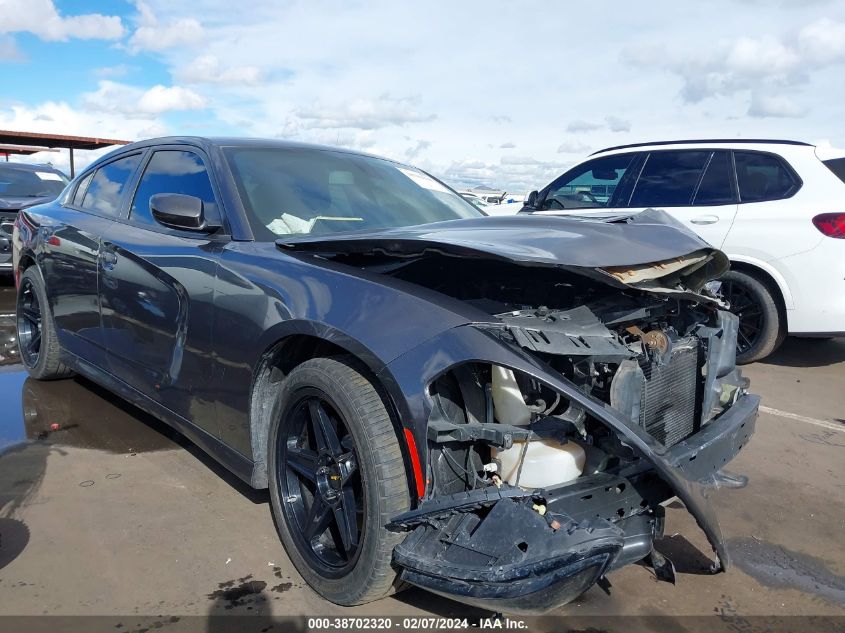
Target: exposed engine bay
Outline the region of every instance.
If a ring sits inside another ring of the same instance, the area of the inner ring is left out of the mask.
[[[542,265],[530,262],[520,241],[491,255],[444,244],[378,239],[364,243],[324,242],[322,254],[331,260],[392,278],[414,293],[427,289],[471,307],[472,328],[524,359],[533,372],[485,360],[469,360],[450,366],[427,384],[428,418],[425,428],[425,492],[416,508],[394,519],[390,527],[409,534],[393,553],[405,581],[472,604],[517,612],[538,612],[570,601],[614,569],[648,558],[659,578],[673,579],[673,565],[654,550],[653,541],[663,535],[664,505],[679,495],[707,534],[717,555],[714,572],[729,565],[718,524],[700,492],[705,486],[744,486],[744,480],[721,471],[752,435],[758,398],[746,395],[748,384],[734,364],[738,320],[718,297],[707,294],[705,283],[727,267],[723,254],[708,248],[652,263],[624,266]],[[420,350],[415,362],[426,364],[431,360]]]
[[[429,387],[433,405],[427,431],[432,512],[414,511],[396,523],[412,533],[394,552],[407,580],[437,591],[446,567],[449,581],[484,581],[484,590],[476,590],[479,605],[490,592],[510,592],[549,565],[559,568],[560,556],[572,557],[571,582],[556,589],[570,596],[579,581],[589,587],[597,575],[649,556],[659,576],[672,577],[671,564],[652,550],[653,540],[663,534],[663,503],[675,497],[673,491],[623,438],[590,415],[584,407],[527,376],[498,365],[469,362],[441,376]],[[399,277],[429,287],[469,303],[492,315],[489,322],[476,325],[497,338],[534,354],[585,393],[620,412],[667,450],[696,433],[730,407],[748,385],[734,365],[735,318],[721,309],[717,299],[697,301],[633,289],[623,291],[587,278],[539,268],[528,275],[508,264],[429,257],[391,271]],[[532,610],[522,597],[512,608]],[[460,499],[459,506],[442,501]]]

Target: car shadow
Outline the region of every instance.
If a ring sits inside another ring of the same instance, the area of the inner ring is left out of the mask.
[[[654,545],[655,550],[670,560],[674,566],[676,572],[681,574],[702,575],[712,575],[711,568],[713,561],[682,535],[674,535],[655,540]]]
[[[845,337],[829,339],[816,339],[810,338],[788,337],[781,347],[768,357],[760,361],[759,364],[798,368],[821,367],[845,362]]]

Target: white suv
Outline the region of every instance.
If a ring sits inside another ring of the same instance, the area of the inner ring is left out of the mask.
[[[787,334],[823,337],[845,335],[845,155],[800,142],[777,140],[708,140],[700,141],[674,141],[620,146],[598,151],[538,192],[531,192],[521,212],[544,214],[616,214],[653,208],[665,210],[729,256],[732,269],[720,279],[721,291],[740,318],[738,361],[747,363],[763,358],[775,350]]]

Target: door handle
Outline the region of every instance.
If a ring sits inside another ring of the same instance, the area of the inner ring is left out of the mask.
[[[719,221],[719,217],[715,215],[705,215],[703,216],[699,216],[691,219],[690,222],[694,224],[700,225],[704,225],[713,224]]]

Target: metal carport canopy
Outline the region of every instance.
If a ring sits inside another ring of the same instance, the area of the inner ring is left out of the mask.
[[[71,178],[75,175],[73,149],[79,149],[90,150],[103,148],[115,145],[126,145],[132,141],[111,139],[54,134],[0,130],[0,144],[9,144],[33,146],[49,148],[67,148],[70,153],[70,164]]]

